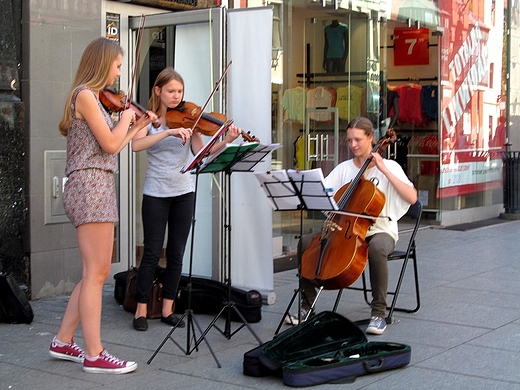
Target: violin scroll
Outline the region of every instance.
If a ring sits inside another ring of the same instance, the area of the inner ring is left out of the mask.
[[[256,137],[255,136],[250,134],[250,132],[245,133],[247,132],[242,131],[241,135],[244,140],[248,142],[260,142],[260,140]]]

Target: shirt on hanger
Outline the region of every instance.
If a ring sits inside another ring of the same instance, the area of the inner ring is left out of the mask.
[[[305,93],[303,87],[298,86],[294,88],[288,89],[284,92],[282,99],[282,107],[285,112],[285,116],[284,120],[291,120],[303,122],[304,120],[305,98]]]

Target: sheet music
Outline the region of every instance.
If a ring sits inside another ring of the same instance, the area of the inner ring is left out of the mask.
[[[289,177],[296,186],[302,197],[307,209],[310,210],[319,210],[323,211],[328,210],[337,210],[339,209],[332,195],[332,190],[325,187],[323,173],[321,168],[309,170],[295,170],[291,169],[287,171]]]
[[[200,164],[201,164],[203,159],[208,156],[209,152],[218,140],[228,129],[232,124],[234,120],[229,120],[222,124],[219,130],[217,130],[210,140],[206,144],[193,158],[192,160],[181,169],[181,172],[184,173],[191,170],[195,168]]]
[[[274,150],[282,146],[279,144],[272,144],[268,145],[255,142],[244,142],[246,143],[238,144],[229,143],[213,154],[204,159],[199,172],[217,172],[222,171],[229,167],[230,170],[235,172],[240,171],[244,172],[251,171],[255,165],[262,161],[263,158],[273,150]]]
[[[265,192],[274,210],[295,210],[302,209],[324,211],[338,210],[338,207],[330,191],[325,188],[323,174],[321,169],[315,169],[302,171],[290,170],[281,170],[261,173],[255,171],[255,175]]]
[[[266,194],[267,198],[274,210],[298,210],[301,206],[301,201],[288,176],[286,170],[276,170],[278,171],[264,172],[255,172],[255,176]]]
[[[236,163],[232,168],[232,170],[237,171],[250,171],[255,166],[259,163],[263,161],[266,156],[273,151],[281,147],[280,143],[274,143],[266,145],[260,143],[253,149],[249,151],[243,156],[241,160]]]

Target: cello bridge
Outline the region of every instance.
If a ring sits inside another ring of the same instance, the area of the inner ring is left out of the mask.
[[[339,231],[343,230],[343,227],[331,220],[326,222],[326,225],[324,230],[330,231],[332,232],[337,230]]]

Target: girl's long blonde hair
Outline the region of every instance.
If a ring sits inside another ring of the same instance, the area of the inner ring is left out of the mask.
[[[123,55],[123,50],[119,44],[106,38],[98,38],[90,43],[85,49],[81,58],[71,90],[66,101],[63,116],[59,124],[59,131],[63,136],[67,136],[72,119],[71,103],[74,92],[79,86],[85,86],[95,91],[99,91],[105,88],[106,81],[111,67],[118,55]]]
[[[159,110],[161,101],[159,96],[155,93],[155,87],[161,88],[172,80],[175,80],[181,83],[184,89],[184,82],[182,76],[176,71],[172,67],[168,67],[163,69],[156,78],[152,91],[151,96],[148,102],[148,109],[153,112],[158,113],[156,114],[160,115],[164,114],[157,111]]]

